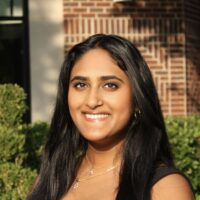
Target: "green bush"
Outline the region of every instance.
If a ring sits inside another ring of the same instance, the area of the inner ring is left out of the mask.
[[[26,199],[27,193],[28,193],[33,182],[37,175],[36,170],[32,170],[28,168],[24,168],[21,166],[11,163],[6,163],[0,164],[0,199],[3,200],[22,200]]]
[[[0,163],[11,162],[20,165],[22,164],[27,155],[24,148],[25,142],[25,137],[27,137],[23,134],[18,132],[18,130],[0,125],[0,153],[1,151],[0,158]]]
[[[33,183],[33,182],[37,175],[40,163],[40,159],[44,141],[48,130],[47,124],[43,122],[31,124],[23,124],[22,117],[24,113],[27,108],[25,104],[25,98],[26,96],[22,88],[16,85],[7,84],[3,85],[0,85],[0,153],[0,200],[24,200]]]
[[[25,94],[23,89],[17,85],[9,84],[4,84],[0,85],[0,124],[5,126],[8,127],[13,127],[17,126],[22,123],[22,117],[25,112],[27,108],[26,103],[25,105],[26,94]]]
[[[199,199],[200,197],[200,116],[193,116],[189,117],[169,118],[166,119],[166,123],[167,131],[169,135],[170,142],[172,145],[172,150],[174,154],[175,162],[176,166],[183,172],[186,174],[191,181],[194,188]]]
[[[48,128],[47,124],[43,122],[44,123],[37,123],[30,125],[26,125],[20,132],[16,129],[4,127],[5,126],[0,126],[0,152],[1,150],[0,159],[0,200],[24,200],[34,181],[38,173],[39,168],[40,164],[40,159],[43,147],[44,141]]]
[[[30,167],[30,168],[39,170],[42,152],[43,151],[44,143],[45,142],[49,127],[47,123],[43,122],[38,122],[36,123],[31,124],[27,125],[24,129],[24,132],[26,136],[25,149],[28,155],[27,154],[26,162],[26,166]]]

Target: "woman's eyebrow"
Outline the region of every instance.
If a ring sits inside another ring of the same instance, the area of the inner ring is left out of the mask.
[[[69,81],[71,82],[75,80],[87,81],[88,79],[88,77],[82,76],[75,76]]]
[[[106,81],[107,80],[114,79],[118,80],[123,83],[124,81],[118,77],[113,75],[108,75],[106,76],[101,76],[100,79]]]
[[[118,77],[113,75],[106,75],[104,76],[100,76],[99,79],[103,81],[112,80],[110,79],[115,79],[123,83],[124,81]],[[89,80],[89,77],[83,76],[75,76],[69,81],[72,82],[75,80],[85,81]]]

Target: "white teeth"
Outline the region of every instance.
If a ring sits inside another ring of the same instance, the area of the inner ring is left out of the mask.
[[[103,119],[108,117],[108,114],[85,114],[86,118],[91,119]]]

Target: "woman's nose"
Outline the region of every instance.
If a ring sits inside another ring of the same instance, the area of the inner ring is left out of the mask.
[[[103,100],[99,91],[100,90],[95,89],[91,89],[88,93],[86,99],[86,105],[91,109],[95,109],[95,108],[100,106],[103,105]]]

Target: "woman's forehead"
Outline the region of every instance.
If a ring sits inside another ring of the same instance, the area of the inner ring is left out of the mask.
[[[88,72],[92,72],[92,73],[101,75],[105,74],[120,73],[124,73],[118,65],[117,63],[110,55],[106,50],[101,49],[97,48],[99,49],[93,49],[89,51],[83,55],[78,59],[74,65],[72,70],[72,74],[75,73],[79,72],[80,73],[87,74]]]

